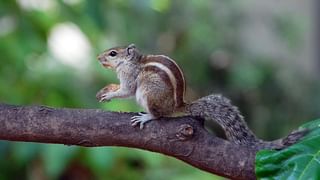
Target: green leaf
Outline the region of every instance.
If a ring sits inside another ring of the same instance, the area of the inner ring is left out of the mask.
[[[280,151],[270,150],[263,150],[258,152],[256,158],[256,172],[257,178],[262,179],[297,179],[301,180],[308,179],[320,179],[320,119],[312,121],[301,126],[301,128],[307,128],[311,129],[311,132],[299,142],[287,148]]]

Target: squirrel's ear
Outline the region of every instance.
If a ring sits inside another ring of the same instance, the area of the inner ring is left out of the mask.
[[[131,44],[129,45],[128,45],[127,49],[126,47],[127,53],[128,55],[132,55],[133,51],[134,52],[136,48],[135,44]]]
[[[135,44],[131,43],[133,44],[128,45],[128,48],[136,48]]]

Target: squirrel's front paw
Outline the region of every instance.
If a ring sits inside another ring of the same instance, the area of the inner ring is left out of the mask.
[[[111,100],[111,98],[106,94],[102,95],[98,100],[100,102],[107,102]]]
[[[96,99],[100,102],[110,101],[111,99],[107,97],[108,95],[108,93],[116,91],[120,88],[120,85],[116,84],[110,84],[106,86],[102,89],[96,94]]]
[[[103,92],[99,91],[96,95],[96,99],[100,102],[108,101],[108,98],[105,96],[108,95]]]

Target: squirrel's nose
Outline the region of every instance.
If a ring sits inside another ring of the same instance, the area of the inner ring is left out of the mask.
[[[100,61],[102,61],[104,59],[103,56],[104,58],[103,54],[99,54],[101,55],[97,55],[97,59]]]

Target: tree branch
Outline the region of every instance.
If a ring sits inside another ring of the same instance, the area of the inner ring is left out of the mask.
[[[102,146],[120,146],[137,148],[157,152],[174,157],[203,170],[226,177],[236,179],[255,179],[254,166],[256,150],[239,146],[209,134],[204,128],[201,120],[190,117],[168,118],[152,121],[146,124],[143,130],[130,125],[130,118],[135,113],[125,113],[109,112],[100,110],[56,108],[51,108],[43,106],[17,106],[0,104],[0,140],[64,144],[69,145],[76,145],[89,147]]]

